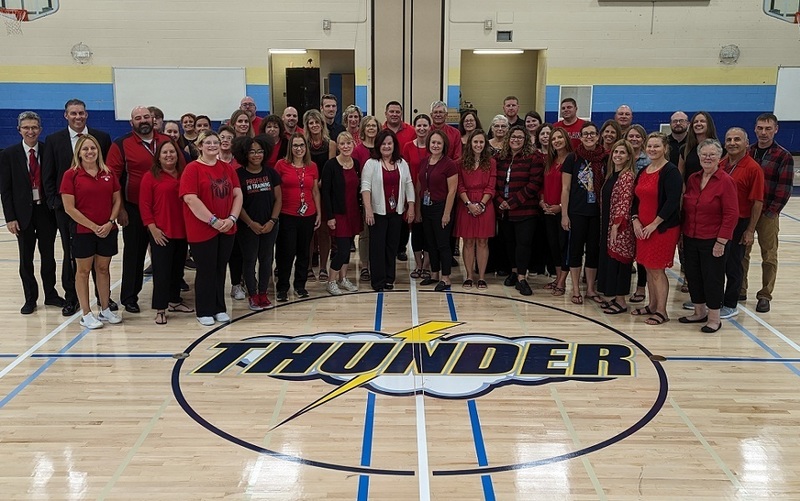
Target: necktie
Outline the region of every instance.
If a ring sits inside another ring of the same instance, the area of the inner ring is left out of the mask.
[[[29,151],[29,165],[31,181],[33,188],[38,188],[40,179],[40,166],[35,151],[32,147]]]

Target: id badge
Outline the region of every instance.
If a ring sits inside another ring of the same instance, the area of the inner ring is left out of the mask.
[[[395,210],[397,206],[397,202],[393,193],[389,198],[389,206],[391,210]]]
[[[509,197],[510,192],[509,191],[509,185],[505,185],[503,195],[504,198],[508,199]]]
[[[423,195],[423,205],[429,206],[432,205],[431,196],[430,197],[430,192],[426,190]]]
[[[298,215],[303,216],[304,216],[308,209],[308,205],[306,202],[302,202],[297,211]]]
[[[34,202],[38,202],[40,199],[40,193],[38,188],[33,188],[32,191],[32,199]]]
[[[594,191],[588,191],[587,194],[587,203],[592,204],[596,203],[596,193],[595,195]]]

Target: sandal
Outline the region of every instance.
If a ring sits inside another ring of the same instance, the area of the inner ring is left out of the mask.
[[[649,307],[650,306],[646,306],[643,308],[637,308],[632,311],[631,310],[631,315],[636,316],[652,315],[655,314]]]
[[[167,319],[165,313],[166,312],[161,311],[156,313],[155,320],[155,324],[159,325],[163,325],[167,324]]]
[[[583,297],[579,294],[577,295],[573,295],[571,299],[571,303],[579,305],[583,304]]]
[[[477,289],[482,290],[484,290],[488,288],[488,285],[486,281],[484,280],[479,279],[477,282]]]
[[[557,283],[557,280],[555,280],[545,285],[543,288],[547,290],[552,290],[556,287]]]
[[[307,275],[307,279],[311,279],[312,280],[316,279],[316,277],[315,273],[313,269],[309,269]]]
[[[634,303],[639,303],[644,301],[645,299],[645,294],[639,293],[633,293],[635,294],[631,295],[628,301]]]
[[[420,278],[425,279],[430,279],[431,277],[431,271],[429,270],[422,269],[421,271]]]
[[[168,310],[169,312],[186,313],[192,313],[196,311],[187,305],[183,302],[178,303],[170,303]]]
[[[416,269],[410,273],[410,277],[415,279],[419,279],[421,277],[422,271],[421,269]]]
[[[371,280],[371,276],[368,268],[362,268],[360,272],[359,279],[359,280],[363,282],[367,282]]]
[[[603,313],[607,314],[612,315],[620,314],[628,311],[627,306],[623,307],[614,299],[607,303],[607,306],[603,309]]]
[[[561,296],[565,295],[566,289],[563,287],[559,287],[555,286],[552,290],[552,295],[555,296]]]
[[[318,275],[318,280],[321,282],[328,282],[329,278],[327,271],[323,269],[322,271],[321,269]]]
[[[652,313],[652,316],[646,319],[645,322],[648,325],[660,325],[669,321],[669,318],[657,311]]]
[[[683,293],[687,293],[689,292],[689,288],[687,283],[685,281],[681,286],[680,290],[682,294]]]
[[[463,282],[462,287],[466,289],[471,289],[473,286],[473,280],[469,279],[468,279]]]
[[[586,299],[590,299],[591,300],[595,303],[601,306],[601,308],[607,308],[610,302],[603,300],[601,296],[597,294],[593,294],[595,295],[585,295]]]

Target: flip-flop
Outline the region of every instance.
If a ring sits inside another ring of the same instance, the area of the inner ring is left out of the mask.
[[[656,311],[652,313],[652,316],[646,319],[645,322],[648,325],[660,325],[665,323],[671,320],[661,313]]]
[[[607,308],[610,302],[603,300],[601,296],[597,294],[594,295],[586,295],[585,298],[591,300],[595,303],[601,306],[601,308]]]
[[[186,313],[192,313],[196,311],[184,303],[182,302],[175,304],[170,304],[168,310],[169,312]]]
[[[545,285],[543,288],[547,290],[551,290],[555,288],[557,284],[557,280],[555,280]]]
[[[644,295],[646,294],[637,293],[632,294],[628,300],[628,301],[634,303],[639,303],[644,301],[646,296]]]
[[[646,306],[643,308],[637,308],[632,311],[631,310],[631,315],[636,316],[652,315],[655,314],[649,307],[650,306]]]
[[[609,305],[603,309],[604,314],[614,315],[623,313],[628,311],[629,308],[621,306],[615,299],[607,303]]]
[[[571,302],[578,305],[583,304],[583,297],[579,294],[577,295],[573,295],[571,298]]]
[[[166,312],[157,312],[155,319],[155,324],[159,325],[163,325],[167,324],[167,319],[165,313]]]
[[[563,287],[557,287],[557,286],[552,288],[552,295],[555,296],[561,296],[565,295],[566,289]]]

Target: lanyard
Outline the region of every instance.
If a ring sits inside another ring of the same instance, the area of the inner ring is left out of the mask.
[[[300,169],[295,168],[298,173],[298,178],[300,194],[300,198],[301,204],[304,204],[305,202],[304,185],[306,169],[305,165]]]

